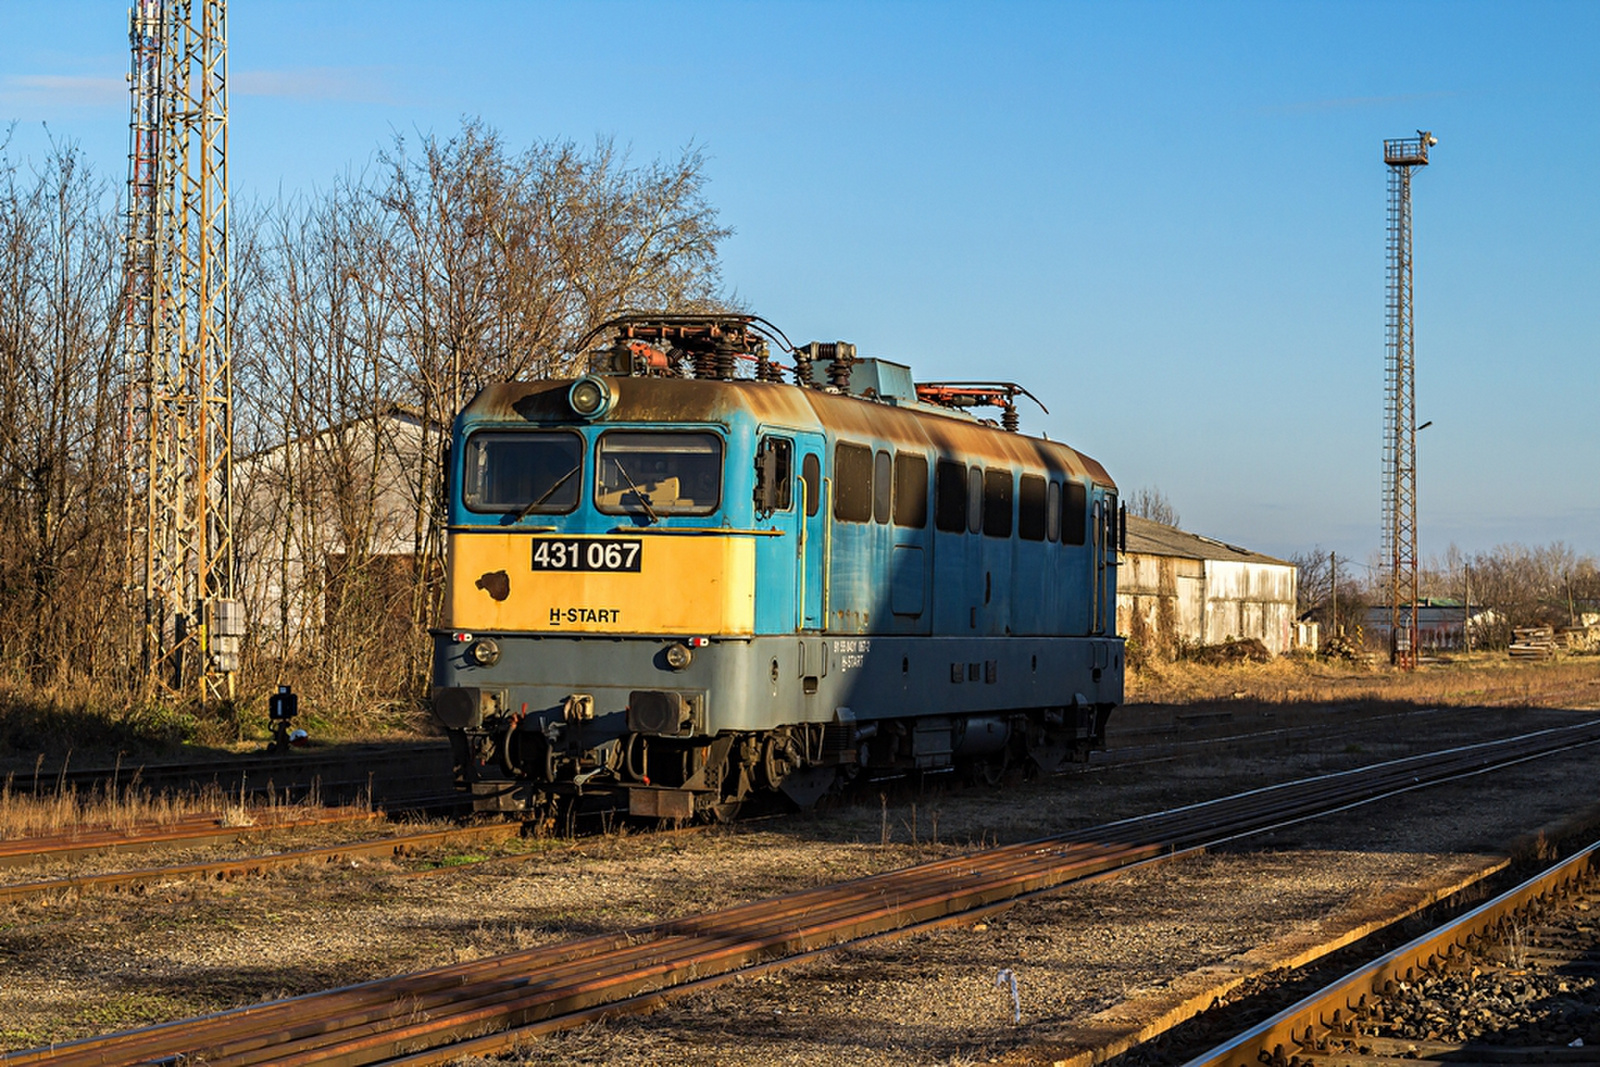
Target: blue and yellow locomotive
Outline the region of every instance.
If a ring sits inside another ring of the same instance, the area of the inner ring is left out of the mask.
[[[451,449],[445,626],[435,631],[434,710],[453,738],[458,778],[481,809],[541,810],[580,795],[605,795],[635,814],[658,817],[727,816],[754,793],[782,793],[803,806],[850,777],[964,770],[994,781],[1011,766],[1049,767],[1100,744],[1108,713],[1123,697],[1123,642],[1115,635],[1116,487],[1099,464],[1068,447],[1016,432],[1016,386],[1002,383],[915,385],[906,366],[857,357],[846,343],[793,347],[761,319],[739,315],[631,315],[612,321],[583,378],[485,387],[456,419]],[[780,344],[793,356],[795,384],[785,384],[768,346]],[[1003,429],[966,413],[982,403],[1004,408]]]

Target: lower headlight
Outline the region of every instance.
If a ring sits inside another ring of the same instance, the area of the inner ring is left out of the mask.
[[[491,638],[485,637],[477,640],[469,649],[469,656],[474,663],[486,667],[494,665],[500,658],[501,652],[499,644]]]

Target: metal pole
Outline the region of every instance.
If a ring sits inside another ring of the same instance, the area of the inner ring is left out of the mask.
[[[1336,556],[1335,552],[1330,552],[1331,610],[1330,624],[1334,637],[1343,632],[1339,626],[1338,617],[1337,582],[1337,569]]]

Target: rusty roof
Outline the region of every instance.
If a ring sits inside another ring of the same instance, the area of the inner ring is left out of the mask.
[[[955,412],[948,415],[778,383],[607,376],[605,380],[617,398],[605,421],[725,422],[734,411],[748,411],[757,421],[800,430],[828,430],[836,435],[914,446],[942,455],[1084,476],[1110,488],[1115,485],[1100,463],[1063,444],[987,426]],[[501,383],[483,388],[462,414],[479,418],[552,422],[578,422],[566,403],[571,380]]]
[[[1253,563],[1284,566],[1294,566],[1288,562],[1234,545],[1130,514],[1127,517],[1127,553],[1196,559]]]

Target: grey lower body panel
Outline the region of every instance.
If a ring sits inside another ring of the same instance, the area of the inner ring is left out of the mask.
[[[492,666],[478,666],[467,655],[470,645],[436,634],[434,682],[437,702],[448,726],[475,727],[481,719],[516,718],[524,729],[572,720],[574,704],[583,708],[584,721],[573,724],[591,745],[629,733],[627,710],[635,692],[682,693],[695,721],[684,729],[700,736],[764,730],[784,724],[906,719],[934,715],[959,717],[1020,709],[1117,705],[1123,698],[1123,644],[1117,637],[770,636],[717,640],[692,651],[688,665],[674,670],[665,653],[675,640],[651,637],[492,634],[502,653]],[[448,704],[459,722],[444,714]]]

